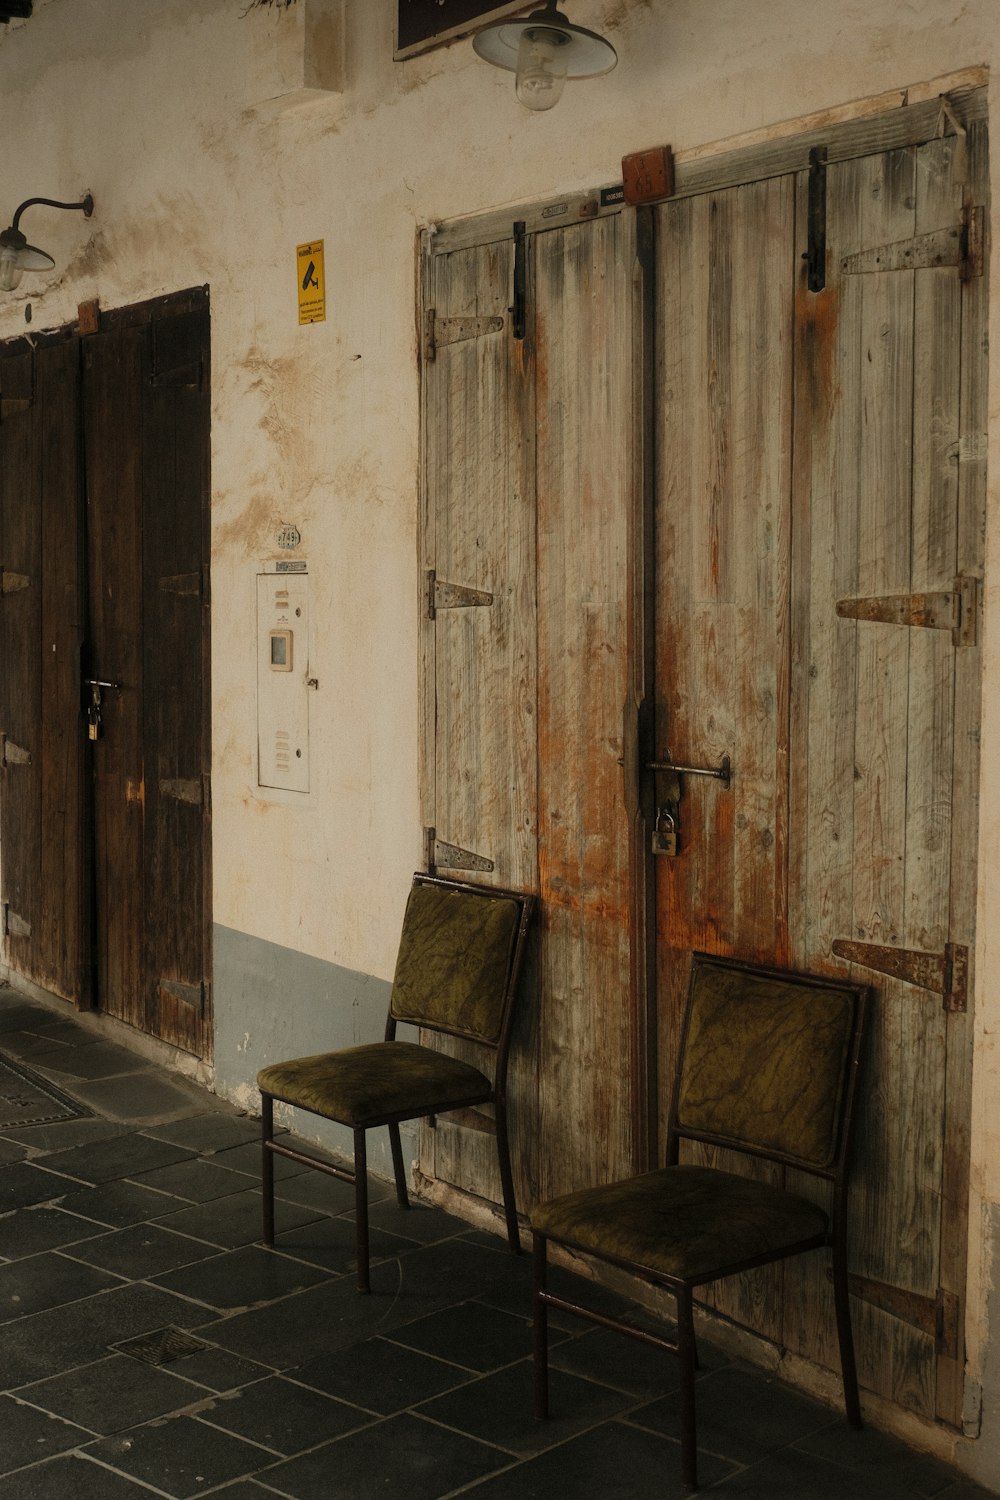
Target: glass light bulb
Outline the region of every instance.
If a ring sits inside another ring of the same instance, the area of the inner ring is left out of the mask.
[[[0,246],[0,291],[10,291],[17,287],[23,275],[23,268],[20,262],[18,247],[11,245],[5,244]]]
[[[535,111],[542,111],[553,107],[561,97],[566,79],[568,65],[569,37],[551,27],[525,27],[519,44],[515,86],[516,98],[526,107]]]

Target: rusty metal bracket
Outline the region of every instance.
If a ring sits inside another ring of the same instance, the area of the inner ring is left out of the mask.
[[[3,929],[5,937],[31,937],[31,925],[11,909],[9,902],[3,902]]]
[[[11,765],[18,764],[31,764],[31,757],[30,752],[12,741],[6,734],[0,733],[0,767],[6,768]]]
[[[832,951],[836,956],[942,996],[944,1012],[963,1013],[967,1011],[968,991],[968,947],[947,943],[942,954],[838,939],[832,942]]]
[[[30,576],[17,573],[0,568],[0,594],[5,595],[24,590],[30,587]]]
[[[427,574],[427,618],[434,620],[438,609],[448,609],[491,606],[494,601],[494,593],[448,582],[438,579],[435,569],[428,569]]]
[[[836,612],[839,617],[862,621],[915,627],[950,630],[955,647],[975,645],[977,636],[978,579],[971,576],[958,576],[951,592],[931,592],[843,599],[836,602]]]
[[[434,362],[439,348],[503,331],[506,319],[501,315],[439,318],[434,307],[426,310],[423,344],[423,356],[426,362]]]
[[[849,1292],[861,1300],[906,1323],[935,1340],[936,1353],[954,1359],[959,1358],[961,1327],[961,1303],[958,1295],[939,1287],[934,1298],[867,1277],[851,1274],[848,1278]],[[832,1270],[828,1267],[826,1276],[832,1282]]]
[[[437,837],[435,828],[429,827],[424,829],[425,853],[425,863],[429,873],[434,873],[439,869],[453,869],[477,871],[487,873],[493,872],[496,864],[487,857],[442,840]]]

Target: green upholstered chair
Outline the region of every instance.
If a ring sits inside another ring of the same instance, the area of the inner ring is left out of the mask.
[[[416,873],[407,899],[384,1041],[272,1064],[257,1073],[262,1102],[263,1240],[274,1245],[274,1155],[280,1155],[316,1168],[355,1186],[358,1290],[370,1291],[366,1151],[366,1131],[377,1126],[388,1126],[398,1202],[409,1208],[399,1129],[400,1122],[487,1103],[493,1104],[508,1239],[515,1253],[520,1244],[506,1121],[506,1078],[512,1011],[533,903],[532,896]],[[354,1169],[324,1161],[286,1145],[272,1134],[274,1099],[348,1126],[354,1132]],[[398,1023],[475,1042],[492,1062],[491,1077],[468,1062],[422,1043],[395,1039]]]
[[[845,1210],[852,1113],[868,993],[864,986],[695,954],[692,961],[688,1003],[669,1118],[665,1167],[609,1185],[584,1189],[540,1204],[530,1215],[534,1244],[535,1403],[538,1417],[548,1415],[547,1309],[552,1306],[607,1325],[679,1355],[682,1470],[685,1483],[697,1488],[695,1397],[696,1350],[692,1310],[693,1290],[734,1273],[831,1245],[833,1284],[846,1413],[851,1426],[862,1425],[848,1299]],[[545,1282],[549,1241],[618,1267],[675,1296],[677,1338],[659,1337],[550,1293]],[[805,1172],[832,1185],[811,1198],[781,1185],[679,1159],[682,1140],[724,1148]]]

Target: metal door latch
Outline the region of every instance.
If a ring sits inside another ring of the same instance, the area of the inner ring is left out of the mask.
[[[101,695],[102,689],[118,689],[120,684],[111,680],[83,678],[83,685],[90,688],[90,701],[87,708],[88,734],[89,741],[95,742],[101,737],[102,727],[102,700]]]

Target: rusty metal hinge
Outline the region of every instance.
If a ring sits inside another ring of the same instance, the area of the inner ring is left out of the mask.
[[[30,937],[32,931],[30,924],[17,914],[11,910],[9,902],[3,902],[3,929],[5,937]]]
[[[195,984],[161,978],[158,983],[158,989],[161,997],[177,1000],[200,1015],[205,1014],[206,986],[204,982]]]
[[[5,595],[24,590],[30,587],[31,577],[0,568],[0,594]]]
[[[428,308],[425,313],[423,340],[422,345],[423,357],[426,362],[434,362],[439,348],[502,331],[506,322],[503,315],[438,318],[435,308]]]
[[[462,608],[490,606],[494,601],[493,593],[462,585],[452,584],[438,579],[435,569],[428,569],[427,574],[427,618],[434,620],[438,609]]]
[[[0,402],[0,421],[6,420],[10,416],[26,412],[32,408],[34,398],[13,398],[1,397]]]
[[[959,1358],[961,1338],[961,1303],[958,1295],[939,1287],[934,1297],[890,1285],[872,1278],[852,1274],[847,1278],[850,1294],[908,1324],[934,1339],[936,1353],[955,1359]],[[827,1268],[827,1279],[832,1281],[832,1271]]]
[[[957,267],[962,282],[983,274],[984,214],[982,205],[965,209],[961,223],[857,252],[842,258],[840,267],[843,274],[871,274],[890,271]]]
[[[486,857],[456,845],[451,844],[437,838],[435,828],[429,827],[424,829],[425,853],[425,862],[429,873],[433,873],[440,868],[478,871],[487,873],[495,871],[495,863]]]
[[[950,630],[955,647],[975,645],[977,636],[978,579],[970,576],[958,576],[951,592],[935,592],[843,599],[836,602],[836,612],[839,617],[877,623]]]
[[[6,734],[0,733],[0,767],[4,768],[16,764],[31,764],[30,752],[12,741]]]
[[[832,942],[832,951],[837,956],[942,996],[944,1012],[963,1013],[967,1010],[968,992],[968,947],[949,943],[941,954],[838,939]]]

